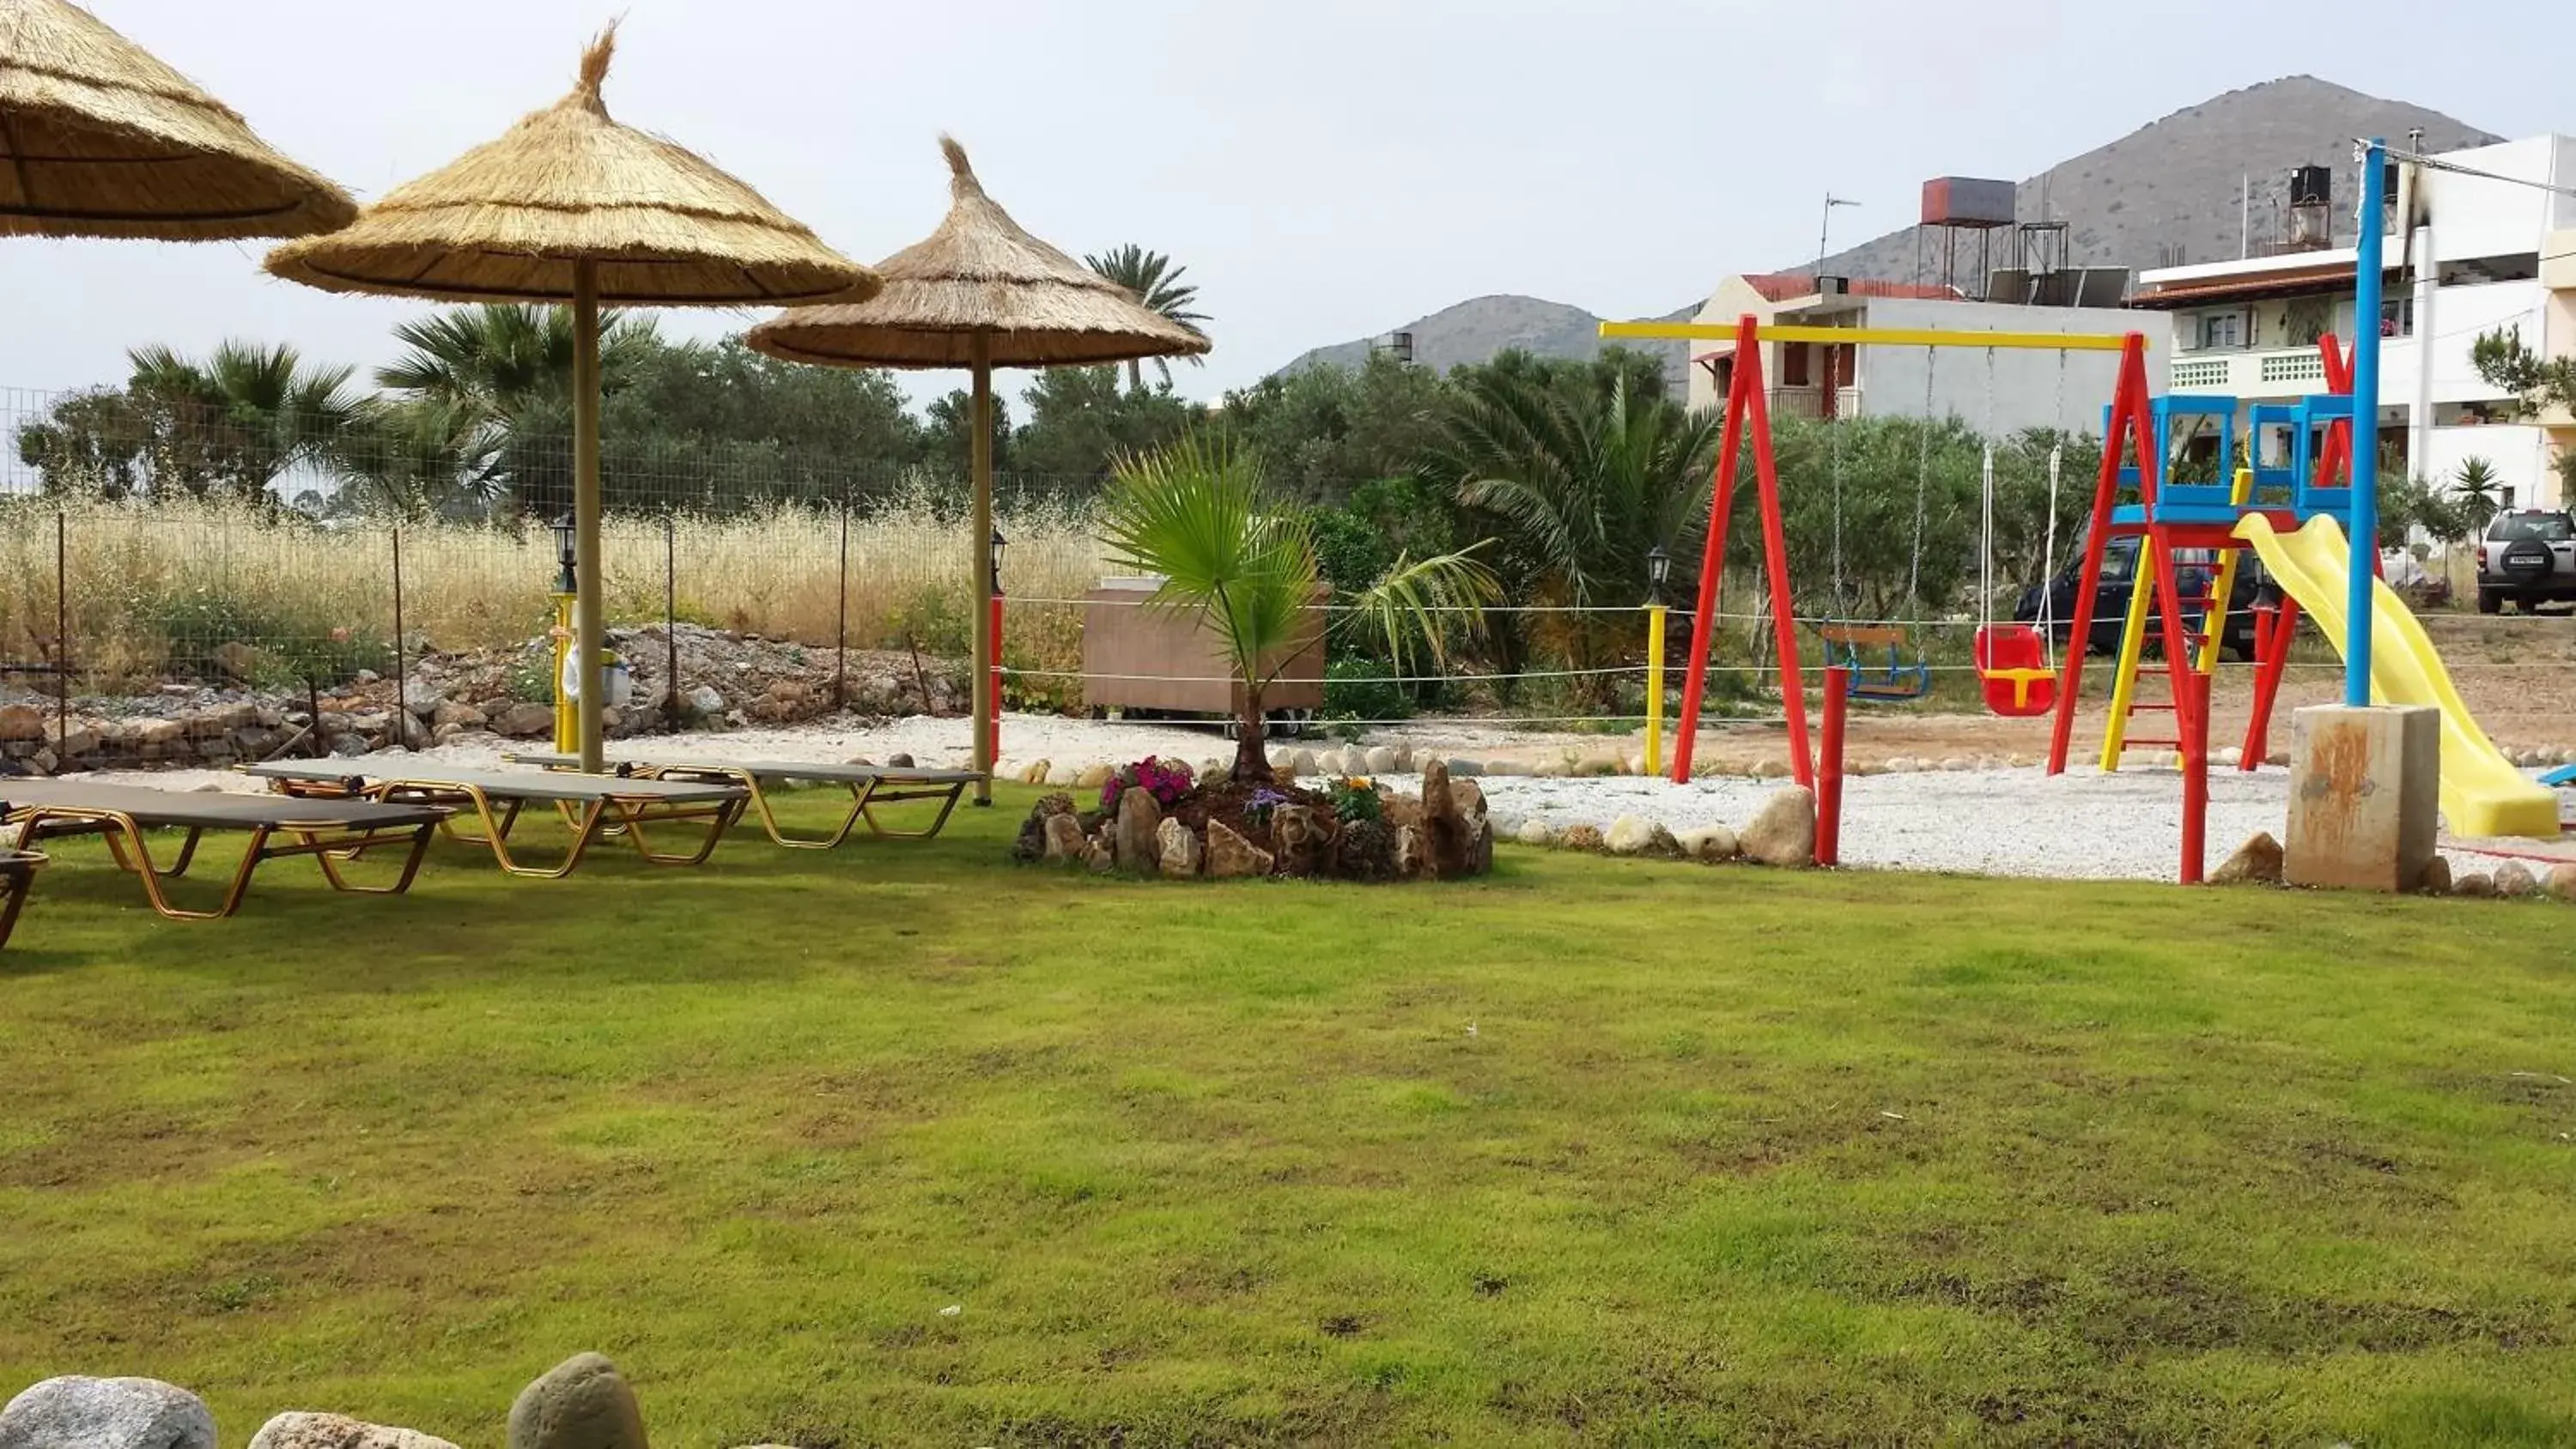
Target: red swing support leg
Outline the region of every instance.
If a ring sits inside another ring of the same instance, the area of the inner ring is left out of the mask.
[[[2124,450],[2134,445],[2142,479],[2148,477],[2154,450],[2148,423],[2144,336],[2134,333],[2126,338],[2084,546],[2084,560],[2072,605],[2069,638],[2059,680],[2047,769],[2051,776],[2064,773],[2072,739],[2080,682],[2094,620],[2094,603],[2099,586],[2117,498]]]

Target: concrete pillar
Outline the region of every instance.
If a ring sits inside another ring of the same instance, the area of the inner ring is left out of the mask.
[[[2302,708],[2293,713],[2292,787],[2285,845],[2285,877],[2293,885],[2388,892],[2412,891],[2435,853],[2440,759],[2440,715],[2426,707],[2353,707],[2337,705]]]

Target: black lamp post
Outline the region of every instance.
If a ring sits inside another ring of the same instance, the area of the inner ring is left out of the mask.
[[[1671,558],[1668,551],[1659,544],[1650,549],[1647,558],[1650,588],[1648,603],[1653,606],[1663,606],[1671,565]]]
[[[567,512],[559,517],[551,526],[558,549],[560,569],[554,592],[565,595],[578,593],[576,566],[576,519],[574,514]]]
[[[1003,584],[1003,561],[1009,542],[997,525],[992,531],[989,543],[989,564],[992,593],[997,599],[1005,594]]]

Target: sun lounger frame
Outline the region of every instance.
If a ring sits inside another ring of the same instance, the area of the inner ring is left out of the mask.
[[[5,946],[29,894],[32,890],[34,875],[49,859],[43,852],[0,849],[0,946]]]
[[[151,908],[167,919],[186,921],[221,920],[239,911],[259,866],[273,858],[313,856],[328,884],[339,893],[399,896],[413,884],[443,811],[397,812],[379,820],[335,818],[326,813],[303,818],[281,808],[272,820],[190,812],[188,794],[131,786],[99,788],[88,805],[66,800],[12,798],[6,822],[16,827],[14,846],[23,851],[38,841],[93,834],[103,837],[118,868],[139,878]],[[243,830],[250,836],[214,910],[187,909],[172,902],[164,883],[187,877],[206,833]],[[404,861],[392,885],[363,885],[348,878],[343,869],[371,849],[402,846]],[[154,861],[146,831],[165,828],[185,832],[176,858],[166,865]],[[228,796],[230,805],[262,797]],[[142,798],[167,794],[167,804]]]
[[[617,777],[587,776],[568,786],[561,772],[530,773],[525,788],[495,772],[400,774],[365,770],[347,773],[281,764],[247,767],[247,772],[267,779],[279,793],[306,798],[355,798],[440,805],[475,817],[481,833],[466,833],[452,817],[441,827],[458,843],[486,847],[505,875],[558,880],[574,872],[597,840],[615,835],[629,841],[647,863],[660,866],[695,866],[705,862],[746,807],[748,792],[729,786],[698,791],[616,790]],[[534,801],[556,806],[575,836],[562,859],[551,866],[520,861],[509,836],[525,805]],[[704,821],[704,835],[692,852],[657,852],[648,844],[647,825]],[[693,783],[646,781],[649,785]]]
[[[971,771],[948,771],[828,764],[812,762],[697,760],[662,762],[620,762],[616,767],[633,778],[734,785],[748,792],[749,806],[771,842],[789,849],[829,850],[844,844],[862,822],[877,839],[914,840],[933,838],[943,829],[967,789],[983,777]],[[835,828],[820,836],[792,836],[779,825],[768,796],[768,783],[802,779],[844,785],[852,795],[851,807]],[[875,815],[880,806],[919,800],[940,800],[937,815],[926,828],[907,830],[892,829]],[[544,752],[505,755],[511,761],[556,770],[573,768],[573,757]]]

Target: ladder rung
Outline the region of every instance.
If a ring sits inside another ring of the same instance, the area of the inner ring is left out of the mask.
[[[2181,749],[2181,741],[2157,738],[2125,738],[2122,746],[2124,750],[2148,748]]]

